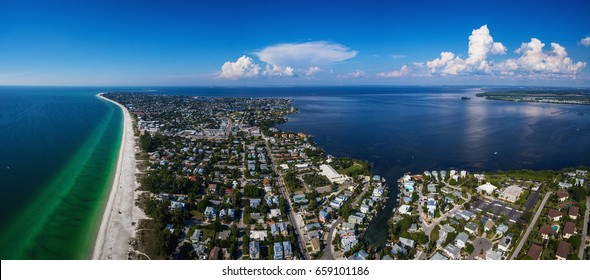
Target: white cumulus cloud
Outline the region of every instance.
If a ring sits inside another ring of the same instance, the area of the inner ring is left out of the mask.
[[[272,65],[285,66],[289,66],[301,69],[305,69],[309,67],[327,65],[337,62],[347,60],[356,56],[358,52],[350,49],[348,47],[338,44],[330,43],[322,41],[302,43],[286,43],[269,46],[253,54],[255,54],[262,61]]]
[[[307,77],[314,75],[316,73],[321,71],[321,68],[316,66],[311,66],[313,67],[309,67],[305,72],[306,76],[309,76]]]
[[[350,78],[357,79],[364,78],[366,75],[366,73],[362,70],[357,70],[341,75],[338,75],[339,78],[348,79],[352,79]]]
[[[243,55],[235,62],[231,62],[229,61],[224,63],[221,68],[221,72],[220,77],[222,78],[235,80],[236,79],[247,77],[254,77],[258,76],[261,72],[261,67],[252,60],[252,58]]]
[[[533,38],[528,43],[524,43],[514,52],[520,56],[516,59],[508,59],[496,62],[488,59],[490,55],[501,55],[506,54],[507,49],[502,43],[494,42],[486,25],[484,25],[478,29],[473,30],[471,36],[469,36],[469,49],[467,58],[463,59],[451,52],[442,52],[440,57],[425,63],[432,74],[449,75],[457,75],[480,74],[503,76],[510,76],[534,78],[575,78],[577,74],[586,66],[586,62],[574,62],[569,57],[564,47],[556,43],[551,43],[551,51],[546,51],[542,49],[546,46],[539,39]],[[584,39],[582,39],[579,44],[583,44]],[[590,38],[586,38],[590,44]]]
[[[394,70],[394,71],[378,73],[377,76],[380,77],[388,78],[393,77],[398,77],[407,76],[409,72],[409,68],[405,65],[404,65],[398,70]]]
[[[267,64],[266,69],[261,74],[265,76],[285,76],[290,77],[294,76],[294,70],[293,68],[288,66],[284,68],[280,66]]]
[[[223,64],[221,68],[221,72],[219,75],[220,78],[226,79],[235,80],[243,78],[251,78],[263,76],[274,76],[291,77],[295,75],[295,70],[291,67],[288,66],[284,67],[273,65],[267,64],[263,71],[262,68],[259,64],[255,63],[253,59],[247,56],[243,55],[237,61],[233,62],[228,61]]]
[[[322,70],[319,66],[326,66],[355,57],[358,52],[350,49],[343,45],[321,41],[301,43],[287,43],[268,46],[257,52],[253,53],[261,63],[256,63],[251,57],[244,55],[234,62],[229,61],[224,63],[221,68],[219,78],[236,80],[242,78],[265,77],[298,77],[302,75],[309,77]],[[261,68],[261,65],[267,64]]]
[[[584,46],[589,47],[590,45],[590,37],[586,37],[582,39],[579,42],[579,44]]]
[[[489,54],[506,54],[507,48],[501,43],[494,41],[486,24],[478,29],[473,30],[469,38],[468,58],[463,59],[451,52],[442,52],[440,57],[426,63],[432,73],[438,73],[454,75],[475,71],[482,72],[490,72],[492,62],[487,60]]]
[[[586,66],[586,62],[578,62],[574,63],[568,55],[564,47],[556,43],[551,43],[552,51],[543,51],[545,44],[533,37],[529,43],[522,43],[521,47],[514,52],[522,55],[516,60],[507,60],[506,64],[511,64],[513,69],[516,64],[516,69],[525,72],[548,74],[555,74],[574,75]]]

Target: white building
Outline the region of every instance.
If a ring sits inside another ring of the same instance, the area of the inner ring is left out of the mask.
[[[518,199],[523,190],[520,186],[513,185],[508,187],[499,195],[500,199],[502,199],[512,203],[515,203]]]
[[[321,174],[329,179],[330,182],[334,183],[338,183],[340,184],[346,181],[347,177],[343,175],[340,174],[329,165],[325,164],[324,164],[320,166]]]
[[[478,192],[485,192],[489,195],[491,195],[497,188],[497,187],[488,182],[486,184],[480,185],[480,186],[476,188]]]

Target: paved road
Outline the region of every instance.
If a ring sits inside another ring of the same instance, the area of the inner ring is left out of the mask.
[[[447,212],[438,218],[428,225],[429,226],[424,227],[424,231],[429,238],[430,234],[434,227],[444,220],[448,217],[452,215],[454,215],[467,203],[471,200],[471,195],[467,192],[468,198],[463,204],[455,206],[453,209]]]
[[[321,259],[324,260],[335,260],[334,253],[332,242],[335,230],[343,221],[343,220],[342,216],[335,221],[332,224],[330,229],[328,233],[328,236],[326,241],[326,245],[323,251],[323,255]],[[363,191],[358,195],[353,203],[352,202],[353,207],[355,207],[359,204],[361,199],[365,194],[368,190],[368,185],[363,187]]]
[[[542,184],[538,187],[537,191],[534,191],[529,198],[528,198],[526,203],[525,204],[525,211],[529,211],[534,208],[538,200],[539,194],[540,196],[540,192],[543,186],[543,184]]]
[[[341,217],[335,221],[333,222],[331,227],[328,233],[328,236],[326,241],[326,245],[323,251],[323,256],[320,258],[323,260],[335,260],[333,247],[332,244],[334,233],[338,225],[342,224],[343,218]]]
[[[587,234],[588,234],[588,226],[590,211],[590,196],[588,196],[586,200],[586,204],[588,209],[587,208],[584,217],[583,231],[582,234],[581,243],[578,256],[580,260],[582,260],[584,256],[585,247]]]
[[[520,241],[515,250],[510,258],[512,260],[516,258],[519,254],[522,248],[526,242],[540,215],[546,203],[549,198],[553,193],[554,192],[548,192],[545,196],[534,217],[521,240]]]
[[[483,252],[486,252],[492,249],[493,245],[492,241],[484,237],[477,237],[473,242],[474,250],[472,254],[467,258],[470,260],[474,260],[477,255],[483,250]]]
[[[306,248],[306,241],[305,241],[302,229],[303,226],[299,226],[293,210],[292,204],[289,193],[283,181],[283,179],[279,172],[278,172],[275,159],[271,151],[268,139],[265,135],[264,138],[267,152],[272,161],[271,162],[271,166],[275,174],[279,174],[277,182],[278,187],[281,194],[284,198],[286,203],[289,221],[290,223],[296,231],[296,235],[298,239],[299,247],[300,251],[303,255],[303,259],[310,259],[309,253]]]

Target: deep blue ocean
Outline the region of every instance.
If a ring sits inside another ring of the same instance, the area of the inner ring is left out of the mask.
[[[329,154],[336,156],[351,156],[371,162],[374,172],[393,182],[405,172],[417,173],[428,170],[457,168],[472,171],[489,171],[515,169],[557,169],[582,165],[590,166],[590,106],[554,104],[521,103],[487,100],[474,96],[486,88],[464,87],[269,87],[263,88],[199,87],[119,88],[114,90],[181,95],[206,96],[271,97],[292,98],[299,112],[290,116],[287,123],[280,125],[281,129],[314,135],[314,140]],[[58,172],[58,167],[76,152],[76,143],[63,144],[58,152],[50,147],[63,140],[50,137],[45,141],[36,141],[33,150],[30,143],[18,140],[33,137],[45,140],[44,134],[34,129],[21,129],[23,134],[0,137],[0,171],[9,161],[2,157],[8,155],[22,161],[39,162],[41,158],[45,166],[31,165],[32,174]],[[92,126],[92,121],[71,125],[52,126],[51,117],[35,116],[48,104],[37,104],[37,109],[24,112],[20,119],[13,118],[13,113],[1,111],[11,107],[2,97],[7,89],[0,87],[0,130],[5,131],[23,120],[58,135],[62,132],[81,135],[76,139],[83,139],[92,132],[84,126]],[[365,235],[366,240],[379,246],[385,243],[387,236],[387,222],[396,199],[391,199]],[[76,95],[67,95],[57,98],[63,111],[79,105]],[[85,100],[99,106],[97,115],[108,114],[110,107],[90,98]],[[21,93],[21,106],[27,109],[27,98],[34,105],[36,97],[31,93]],[[85,88],[84,92],[97,93],[106,89]],[[392,182],[390,197],[395,198],[397,187]],[[82,113],[81,118],[91,120],[94,114]],[[28,191],[11,186],[10,192],[23,192]],[[19,203],[26,204],[28,200],[21,195]],[[81,121],[70,115],[73,124]],[[51,88],[56,94],[64,89]],[[461,96],[469,96],[471,100],[461,100]],[[23,172],[21,176],[32,176],[30,172]],[[10,186],[2,184],[0,189],[5,190]],[[8,207],[3,207],[2,211],[13,211]],[[40,91],[34,87],[30,92]],[[34,185],[29,188],[42,188]]]

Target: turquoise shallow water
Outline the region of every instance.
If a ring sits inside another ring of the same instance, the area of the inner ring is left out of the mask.
[[[99,89],[84,88],[30,87],[0,87],[0,174],[0,189],[3,194],[0,199],[0,259],[88,259],[91,255],[95,238],[116,165],[122,127],[122,113],[116,106],[95,97]]]

